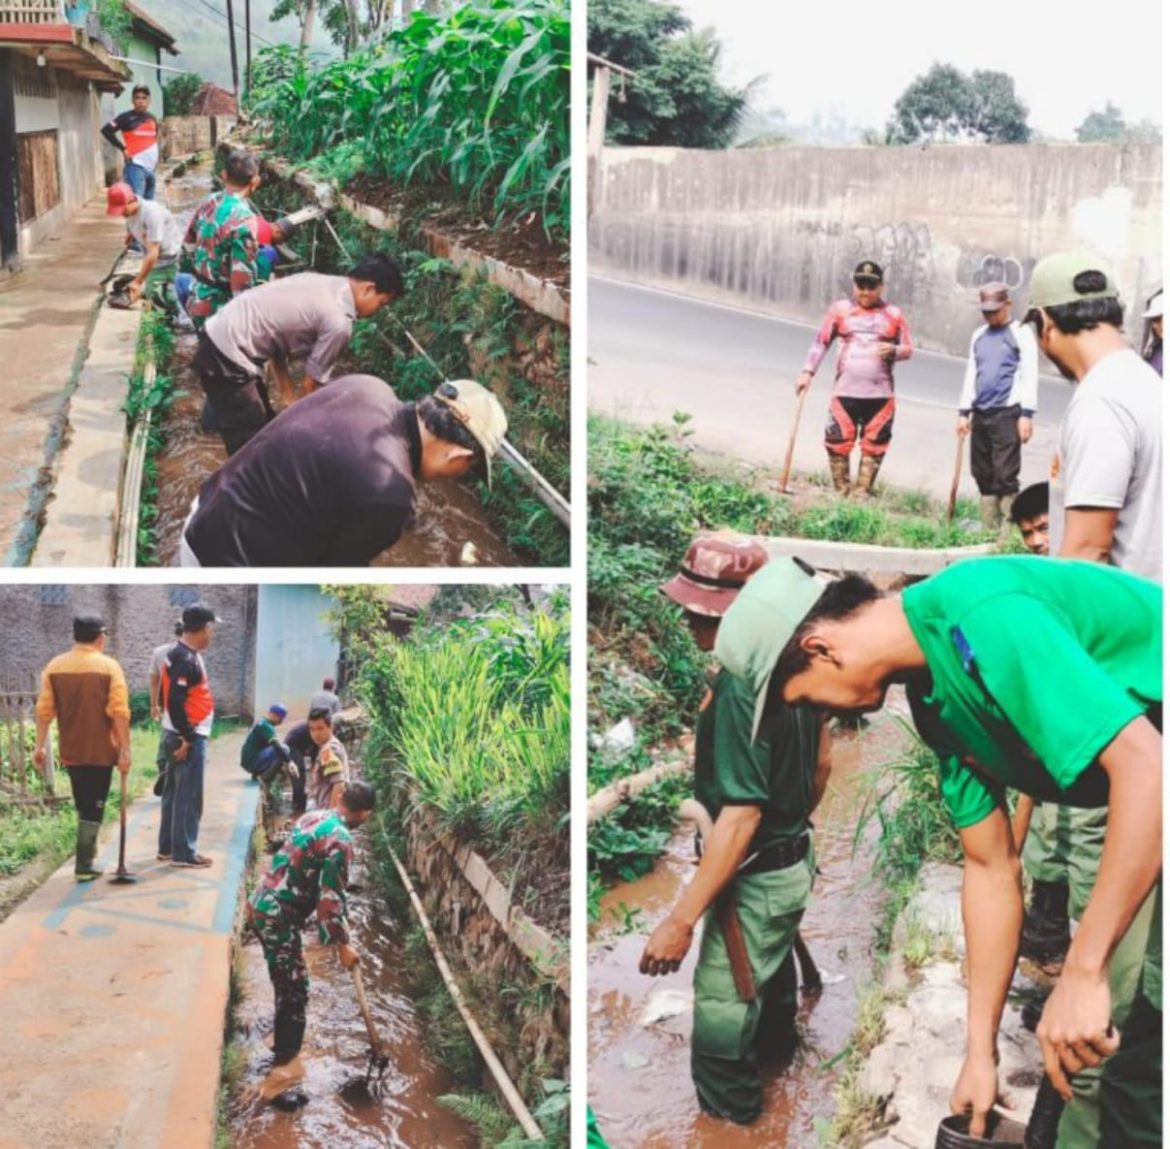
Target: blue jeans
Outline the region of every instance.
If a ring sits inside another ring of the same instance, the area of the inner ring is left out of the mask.
[[[155,173],[127,159],[123,171],[123,179],[131,188],[137,196],[147,200],[154,200],[156,179]]]
[[[200,820],[203,808],[203,790],[208,738],[197,735],[183,760],[177,760],[172,756],[182,743],[180,737],[174,733],[168,733],[165,740],[167,764],[162,798],[158,854],[171,856],[175,862],[189,862],[195,859]]]
[[[253,768],[244,768],[253,778],[262,778],[271,771],[278,770],[284,764],[284,759],[279,750],[273,746],[266,746],[260,752]]]

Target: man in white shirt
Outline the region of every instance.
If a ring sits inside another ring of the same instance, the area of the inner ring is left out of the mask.
[[[993,530],[1010,521],[1012,501],[1019,490],[1021,447],[1032,438],[1032,419],[1037,405],[1038,354],[1033,330],[1013,320],[1008,285],[996,281],[981,287],[978,300],[986,321],[972,335],[956,430],[960,437],[970,434],[970,466],[981,496],[981,518],[985,528]]]
[[[1051,553],[1062,557],[1106,562],[1154,581],[1162,580],[1162,522],[1161,471],[1162,380],[1132,348],[1121,331],[1125,311],[1115,282],[1104,261],[1091,253],[1060,253],[1041,260],[1033,271],[1030,309],[1024,321],[1034,326],[1039,346],[1065,377],[1078,384],[1061,425],[1059,455],[1050,487]]]
[[[182,241],[182,226],[162,203],[137,196],[128,184],[118,183],[107,189],[107,215],[124,217],[127,229],[126,246],[136,241],[145,254],[138,272],[125,288],[133,302],[140,298],[148,276],[157,266],[164,266],[178,259]]]

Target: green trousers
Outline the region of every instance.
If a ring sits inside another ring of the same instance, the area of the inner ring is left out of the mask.
[[[784,870],[738,877],[727,894],[735,900],[757,987],[756,1000],[743,1003],[735,987],[723,935],[714,909],[705,916],[700,953],[694,979],[694,1023],[691,1060],[692,1076],[703,1110],[744,1125],[759,1117],[762,1105],[759,1038],[769,1032],[768,1018],[785,1009],[785,968],[811,890],[813,869],[811,857]]]
[[[1075,919],[1080,917],[1095,882],[1104,840],[1107,811],[1106,807],[1083,809],[1046,802],[1036,804],[1022,854],[1022,865],[1031,881],[1068,883],[1070,890],[1070,915]]]
[[[1073,1079],[1074,1098],[1064,1109],[1058,1132],[1057,1149],[1141,1149],[1162,1145],[1161,882],[1139,911],[1113,955],[1109,969],[1109,983],[1113,1005],[1112,1018],[1122,1037],[1121,1049],[1097,1068],[1084,1070]]]

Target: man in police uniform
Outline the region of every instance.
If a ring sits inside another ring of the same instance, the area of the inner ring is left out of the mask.
[[[694,879],[648,941],[640,963],[641,972],[653,976],[677,971],[691,944],[695,923],[704,918],[702,943],[694,980],[695,999],[691,1065],[700,1105],[707,1112],[745,1125],[761,1112],[760,1047],[763,1037],[775,1037],[773,1022],[783,1007],[785,969],[811,888],[813,875],[808,818],[824,788],[828,773],[822,721],[808,706],[778,707],[754,744],[752,732],[754,694],[750,686],[720,669],[700,709],[695,743],[695,795],[715,823]],[[698,537],[690,546],[678,575],[661,589],[684,609],[698,647],[710,652],[722,617],[743,585],[768,561],[764,549],[744,537],[721,534]]]
[[[958,828],[965,859],[963,906],[969,973],[967,1055],[951,1099],[952,1111],[971,1113],[971,1135],[982,1136],[998,1091],[996,1037],[1014,970],[1023,914],[1019,864],[1005,801],[1006,788],[1080,807],[1108,804],[1108,823],[1097,879],[1037,1031],[1048,1076],[1066,1102],[1057,1149],[1131,1149],[1161,1145],[1161,1020],[1162,604],[1158,585],[1103,565],[1020,557],[975,559],[957,564],[895,596],[886,596],[866,580],[852,575],[827,585],[796,559],[779,559],[757,574],[724,619],[714,652],[726,668],[744,678],[756,693],[757,716],[776,702],[865,710],[881,708],[890,685],[904,682],[918,731],[939,756],[941,793]],[[1153,891],[1156,897],[1143,956],[1127,1002],[1116,995],[1111,965]],[[1101,1064],[1099,1114],[1090,1125],[1080,1120],[1088,1101],[1070,1087],[1070,1078]]]

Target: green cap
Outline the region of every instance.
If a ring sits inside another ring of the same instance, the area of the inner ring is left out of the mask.
[[[771,561],[750,579],[727,610],[717,632],[714,653],[720,664],[733,674],[751,684],[757,694],[752,734],[754,740],[766,707],[769,682],[780,655],[830,581],[809,571],[790,556]]]
[[[1056,253],[1045,257],[1037,263],[1033,271],[1030,286],[1030,307],[1035,308],[1047,308],[1084,300],[1118,298],[1120,294],[1108,264],[1102,257],[1086,251]],[[1086,291],[1078,290],[1075,281],[1081,273],[1095,271],[1104,275],[1106,282],[1104,290]]]

